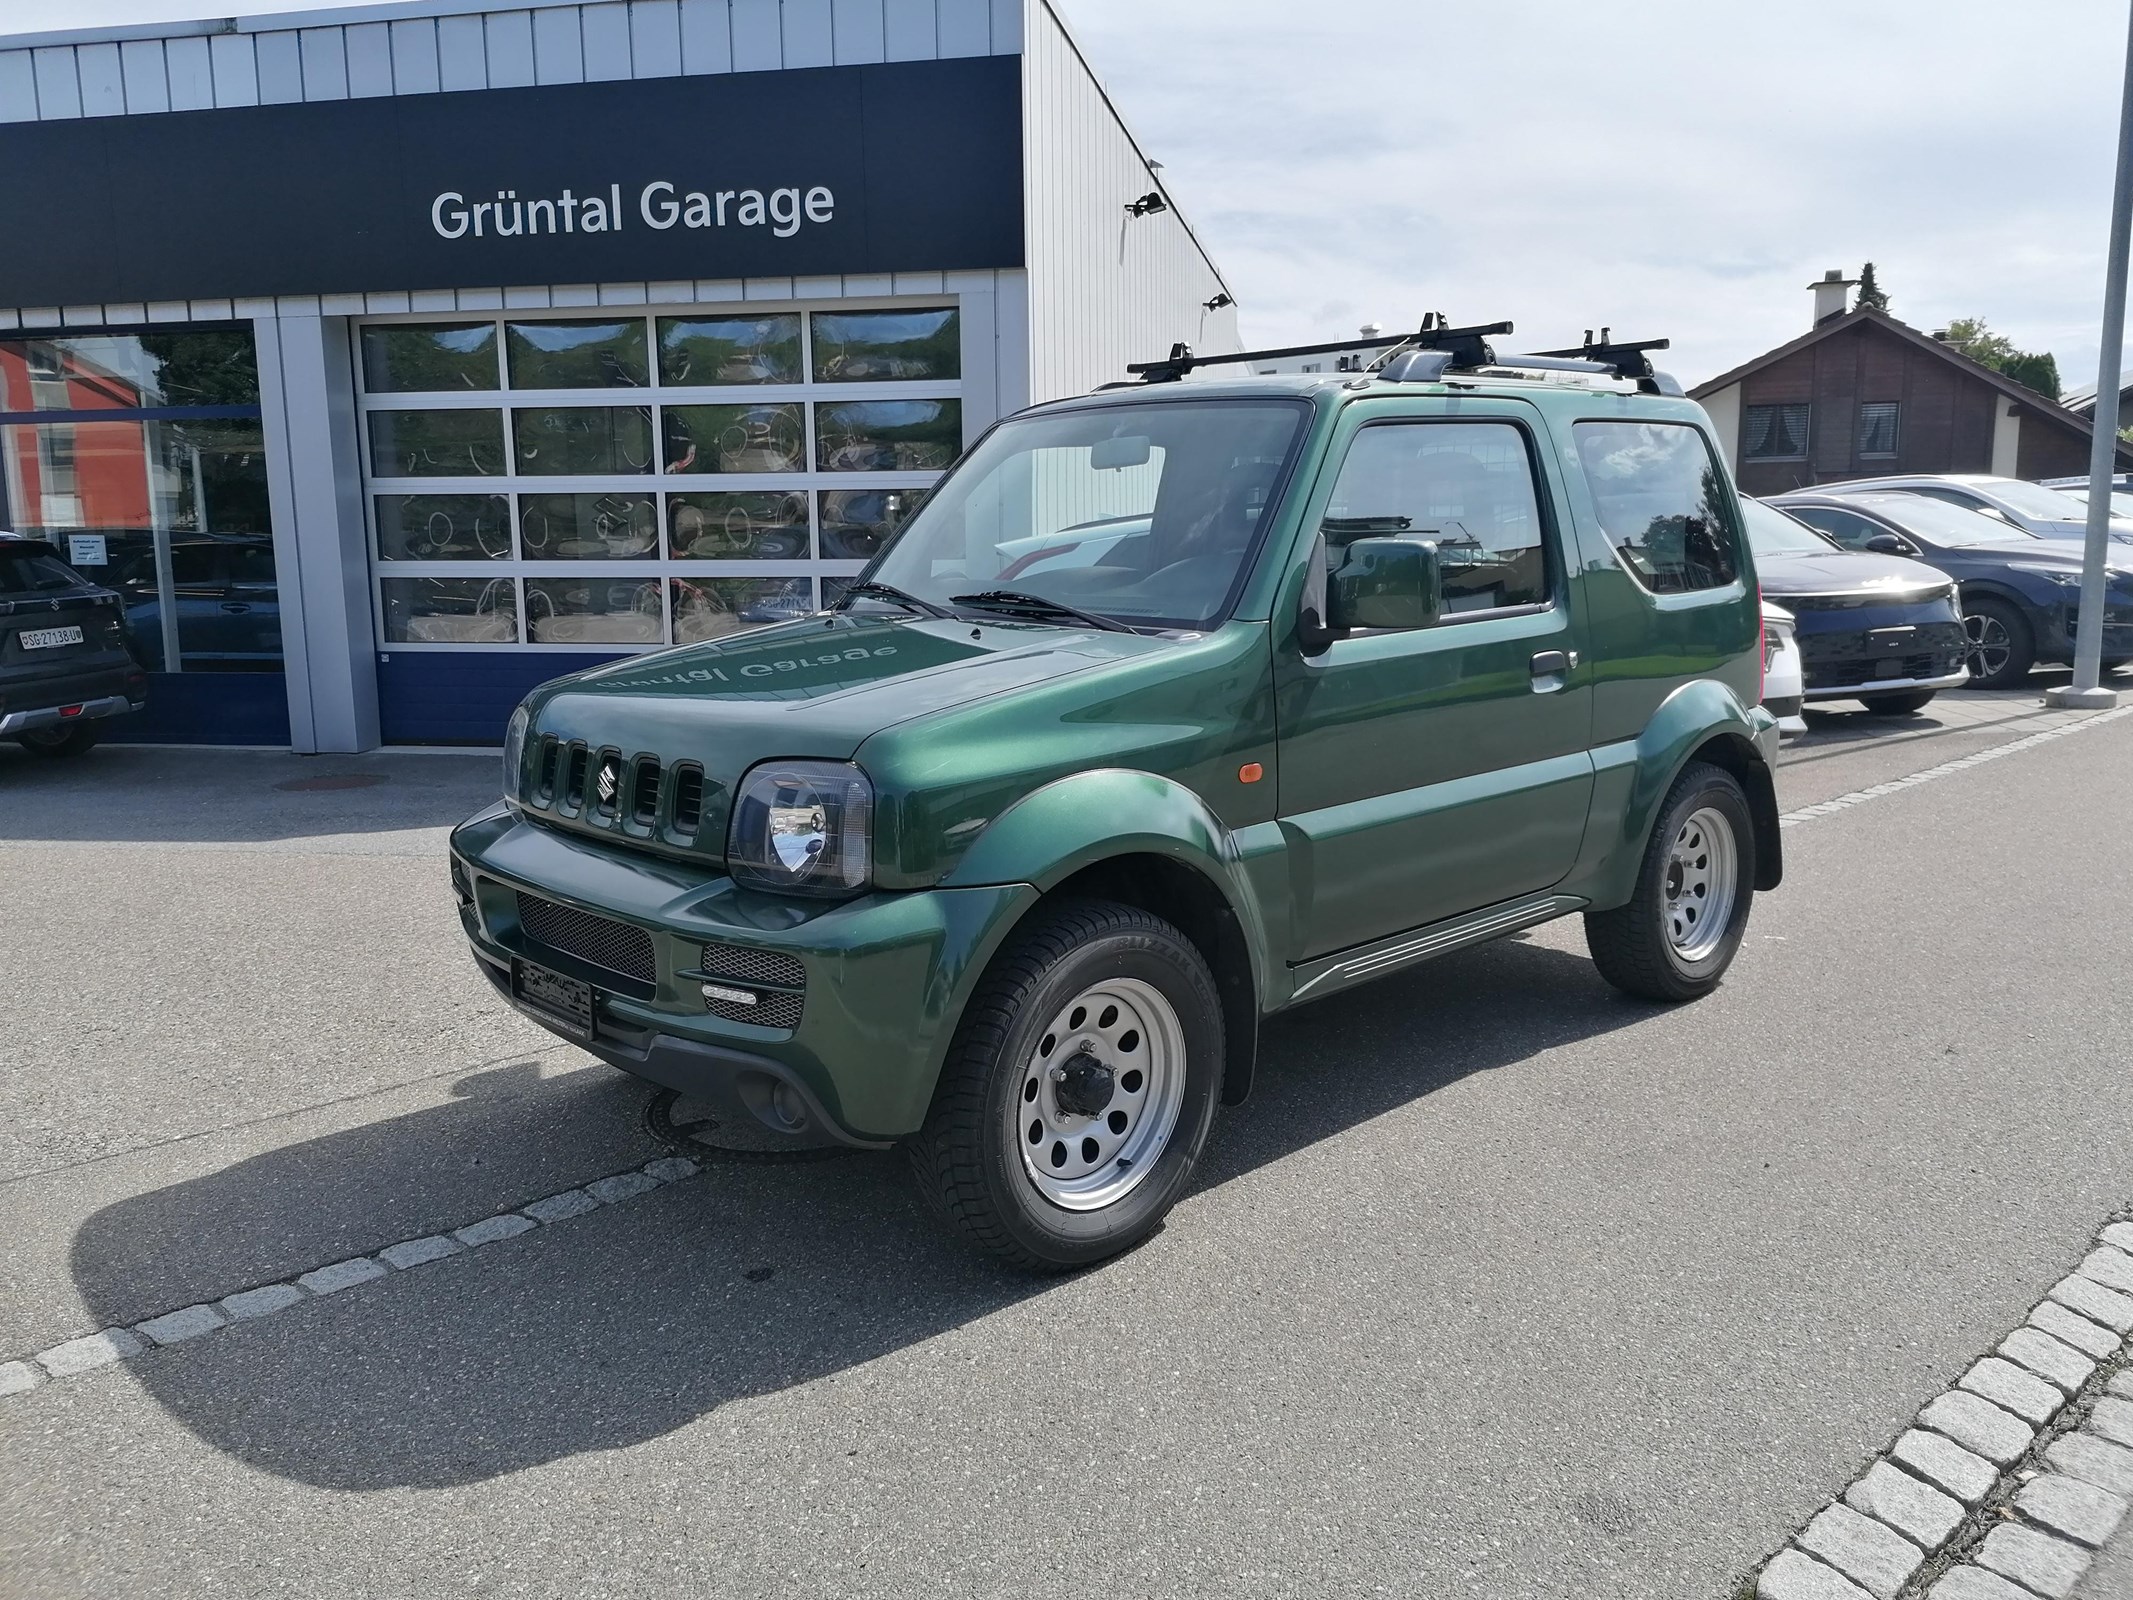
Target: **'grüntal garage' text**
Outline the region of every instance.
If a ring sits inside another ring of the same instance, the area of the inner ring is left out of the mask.
[[[834,195],[828,187],[684,191],[661,179],[645,185],[637,197],[637,209],[644,225],[659,231],[675,228],[768,227],[776,237],[792,237],[805,224],[826,224],[834,218]],[[455,190],[436,195],[429,216],[435,232],[445,239],[535,234],[615,232],[625,225],[621,184],[611,184],[607,193],[579,195],[566,187],[558,196],[522,199],[515,190],[498,190],[494,199],[473,200]]]

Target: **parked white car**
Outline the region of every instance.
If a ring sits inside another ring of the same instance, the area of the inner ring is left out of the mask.
[[[1790,611],[1766,601],[1762,604],[1764,668],[1762,704],[1777,717],[1781,737],[1794,737],[1808,731],[1803,714],[1804,692],[1804,669],[1797,641],[1795,617]]]

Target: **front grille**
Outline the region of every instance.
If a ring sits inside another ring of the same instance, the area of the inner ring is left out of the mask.
[[[654,756],[639,756],[632,766],[630,818],[636,825],[648,829],[657,822],[662,774],[661,762]]]
[[[798,1027],[804,1005],[805,968],[795,956],[782,952],[756,949],[724,943],[707,943],[702,950],[702,969],[710,980],[752,990],[758,1002],[752,1006],[705,996],[707,1011],[724,1019],[789,1030]]]
[[[646,931],[612,919],[585,912],[521,891],[516,895],[520,926],[529,939],[602,969],[647,985],[656,982],[656,968],[652,936]]]
[[[1854,686],[1871,682],[1901,679],[1928,679],[1951,675],[1960,663],[1961,655],[1919,653],[1901,657],[1893,669],[1884,666],[1880,657],[1805,664],[1805,680],[1808,688],[1830,688]]]
[[[704,781],[702,771],[690,765],[676,769],[672,810],[672,827],[676,833],[693,836],[701,824],[704,793]]]

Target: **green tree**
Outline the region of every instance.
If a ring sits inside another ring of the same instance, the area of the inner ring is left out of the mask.
[[[1889,310],[1888,297],[1878,284],[1873,262],[1867,262],[1864,266],[1857,288],[1855,309],[1872,309],[1885,313]]]
[[[1935,337],[1981,363],[2055,401],[2060,397],[2060,382],[2054,355],[2019,351],[2008,337],[1991,330],[1980,317],[1955,319]]]

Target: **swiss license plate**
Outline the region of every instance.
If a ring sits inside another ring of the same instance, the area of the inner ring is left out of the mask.
[[[575,1035],[590,1038],[593,1032],[593,1011],[592,990],[590,985],[519,959],[513,966],[513,988],[518,997]]]
[[[18,634],[23,650],[31,650],[81,644],[84,639],[83,629],[79,625],[36,630],[24,630]]]

